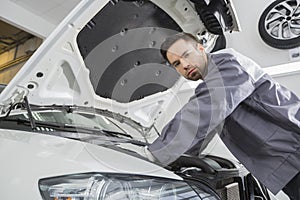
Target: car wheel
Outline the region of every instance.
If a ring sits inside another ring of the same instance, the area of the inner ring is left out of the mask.
[[[299,4],[297,0],[276,0],[267,7],[262,14],[259,20],[259,32],[261,37],[264,42],[272,47],[280,49],[287,49],[294,48],[300,46],[300,11]]]

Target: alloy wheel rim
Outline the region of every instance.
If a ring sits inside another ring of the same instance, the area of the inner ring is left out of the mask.
[[[288,0],[280,3],[275,6],[269,12],[266,17],[265,22],[265,29],[270,36],[276,39],[284,40],[288,40],[299,37],[300,35],[300,0]]]

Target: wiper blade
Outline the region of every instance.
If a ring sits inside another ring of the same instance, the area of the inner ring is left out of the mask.
[[[20,124],[26,125],[30,125],[32,128],[32,130],[38,130],[39,127],[50,128],[54,128],[58,130],[61,129],[69,128],[67,127],[65,127],[64,124],[62,124],[51,122],[44,122],[35,120],[34,123],[35,126],[33,128],[32,123],[32,121],[28,119],[18,118],[10,118],[2,117],[4,118],[0,118],[0,121],[7,121],[16,122]]]
[[[108,141],[113,141],[119,143],[129,143],[140,146],[144,146],[149,145],[148,143],[132,139],[133,138],[131,135],[124,133],[117,132],[108,130],[104,130],[92,128],[83,127],[78,125],[66,124],[61,124],[53,122],[44,122],[35,120],[36,129],[33,129],[33,131],[44,131],[48,129],[55,129],[55,131],[69,132],[75,133],[73,132],[79,133],[100,136],[99,133],[103,134],[106,136],[118,138],[118,140],[114,141],[115,140],[110,140]],[[0,119],[0,124],[2,120],[3,121],[9,121],[18,123],[27,126],[31,126],[31,123],[29,119],[15,118],[4,118],[4,117]],[[68,136],[68,138],[81,140],[83,141],[86,139],[80,138],[75,138],[71,136]],[[123,138],[125,137],[120,138],[119,135],[129,137],[127,138]],[[46,135],[48,131],[46,131]]]
[[[94,132],[96,131],[97,132],[107,133],[110,137],[111,135],[116,136],[123,136],[127,137],[132,138],[132,136],[128,134],[120,132],[103,129],[101,129],[97,127],[89,128],[91,127],[85,127],[81,125],[69,124],[64,124],[64,127],[67,128],[73,128],[81,130],[86,130],[84,131],[88,130]]]
[[[81,126],[82,125],[67,124],[52,122],[46,122],[35,120],[34,122],[35,124],[34,129],[31,130],[41,130],[41,126],[43,128],[52,128],[59,131],[79,132],[81,132],[89,134],[99,134],[99,132],[108,136],[115,136],[113,137],[123,136],[127,137],[132,138],[132,136],[128,134],[114,131],[106,130],[101,130],[103,129],[93,127],[93,128]],[[32,128],[32,123],[29,119],[15,118],[3,118],[0,120],[5,121],[11,121],[19,123],[26,125],[30,125]]]
[[[35,130],[36,128],[35,119],[33,117],[30,104],[29,103],[27,96],[24,96],[22,102],[18,102],[14,104],[10,105],[9,109],[5,116],[4,117],[0,117],[0,120],[3,120],[9,117],[12,110],[18,106],[20,106],[26,109],[29,119],[29,120],[32,130]]]
[[[119,135],[127,137],[132,138],[132,136],[128,134],[114,131],[108,130],[102,129],[104,130],[100,130],[106,133],[112,134],[118,136]]]
[[[32,130],[36,130],[36,128],[35,119],[33,117],[30,105],[28,101],[28,99],[26,95],[24,98],[24,105],[26,108],[30,122],[30,123]]]

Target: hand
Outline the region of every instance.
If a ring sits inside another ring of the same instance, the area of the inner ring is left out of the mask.
[[[144,157],[150,161],[155,162],[157,161],[150,151],[148,150],[148,146],[142,146],[144,147],[139,147],[135,149],[135,152]]]
[[[147,159],[153,162],[157,161],[156,160],[156,159],[150,151],[149,152],[148,146],[145,146],[144,149],[144,154],[145,154]]]

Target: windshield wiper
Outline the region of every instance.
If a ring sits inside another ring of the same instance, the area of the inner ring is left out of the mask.
[[[30,122],[30,123],[32,130],[36,130],[36,128],[35,119],[33,117],[30,105],[28,101],[28,99],[26,95],[24,98],[24,105],[27,111]]]
[[[114,131],[102,129],[101,131],[103,131],[103,132],[115,135],[119,136],[117,135],[119,135],[131,138],[133,138],[131,135],[124,133]]]
[[[88,127],[85,127],[80,125],[68,124],[64,124],[64,127],[67,128],[73,128],[86,131],[87,130],[94,132],[97,131],[95,132],[109,133],[106,135],[112,136],[110,135],[119,136],[123,136],[127,137],[132,138],[132,136],[128,134],[120,132],[114,131],[103,129],[101,129],[97,127],[92,128]]]
[[[10,107],[8,111],[4,117],[0,117],[0,121],[7,119],[10,115],[11,111],[18,106],[24,107],[26,109],[29,119],[29,120],[32,130],[36,130],[36,126],[34,117],[33,117],[31,109],[27,96],[24,96],[23,101],[24,102],[18,102],[14,104],[10,105]]]
[[[54,129],[58,131],[77,132],[82,132],[87,134],[91,134],[95,135],[100,133],[104,134],[108,136],[115,136],[113,137],[123,136],[131,138],[133,137],[128,134],[114,131],[107,130],[103,130],[99,128],[93,127],[93,128],[81,126],[82,125],[67,124],[52,122],[47,122],[35,120],[26,119],[18,118],[3,118],[0,120],[5,121],[10,121],[19,123],[25,125],[30,125],[33,131],[43,130],[43,128],[50,128]]]
[[[99,132],[100,133],[105,135],[105,136],[118,138],[119,139],[115,142],[129,143],[140,146],[145,146],[149,143],[136,140],[134,140],[132,136],[128,134],[114,131],[106,130],[102,130],[98,128],[91,128],[79,126],[78,125],[66,124],[51,122],[44,122],[35,120],[35,130],[33,131],[40,131],[46,134],[50,134],[50,131],[52,136],[56,132],[63,131],[61,132],[79,133],[93,135],[100,136]],[[31,126],[31,123],[29,119],[17,118],[3,118],[0,120],[4,121],[17,122],[15,123],[21,124],[27,126]],[[68,136],[68,138],[75,139],[74,137]],[[78,140],[80,140],[84,141],[86,139],[82,139],[82,138]],[[118,137],[122,135],[124,137]],[[125,135],[125,137],[129,137],[128,138],[124,138]]]
[[[1,121],[6,121],[17,122],[18,124],[27,125],[25,126],[30,125],[32,128],[32,130],[37,130],[43,128],[53,128],[57,130],[65,130],[70,127],[67,127],[63,124],[61,124],[53,122],[46,122],[34,120],[27,119],[21,118],[1,118]],[[72,127],[72,130],[74,130],[74,127]],[[34,122],[34,126],[33,124],[32,122]]]

